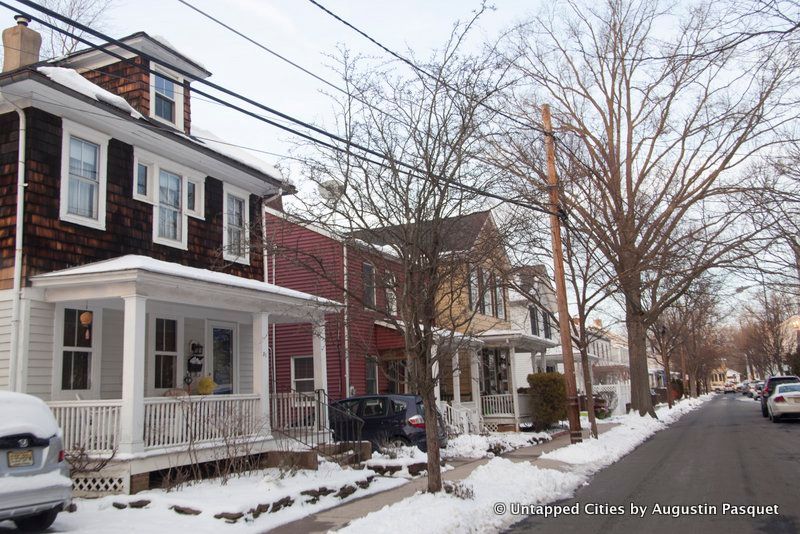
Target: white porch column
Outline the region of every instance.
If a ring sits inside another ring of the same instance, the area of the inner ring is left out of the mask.
[[[460,365],[460,351],[457,350],[453,356],[452,361],[452,367],[453,371],[452,375],[453,387],[453,405],[460,405],[461,401],[461,391],[460,378],[461,374]]]
[[[538,371],[537,358],[538,352],[532,351],[530,354],[532,373],[537,373]],[[527,388],[527,383],[526,386]]]
[[[327,373],[326,350],[326,333],[325,320],[324,317],[314,321],[312,329],[312,348],[314,368],[314,390],[324,390],[327,394]]]
[[[269,379],[270,364],[269,357],[269,313],[258,312],[253,314],[253,392],[260,396],[260,406],[259,417],[262,429],[259,433],[271,434]]]
[[[472,348],[469,350],[470,358],[471,389],[472,395],[472,399],[479,414],[482,415],[482,405],[480,387],[480,354],[478,350]]]
[[[431,374],[432,378],[435,382],[434,388],[434,392],[437,402],[441,401],[441,394],[439,370],[439,364],[437,359],[438,352],[438,348],[435,343],[431,348],[431,356],[432,360],[431,369]]]
[[[515,366],[515,348],[512,346],[509,347],[509,356],[508,381],[511,392],[516,430],[519,430],[519,400],[517,392]]]
[[[139,295],[124,296],[123,356],[122,375],[122,404],[120,414],[120,429],[119,452],[124,453],[133,453],[143,451],[144,447],[143,433],[144,425],[144,398],[145,382],[144,378],[146,349],[146,297]]]

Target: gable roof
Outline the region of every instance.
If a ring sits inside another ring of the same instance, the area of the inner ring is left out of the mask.
[[[396,245],[410,240],[411,234],[416,231],[420,231],[430,238],[439,237],[442,252],[460,252],[472,249],[476,243],[483,228],[491,217],[489,209],[477,212],[445,218],[437,222],[427,221],[398,225],[366,230],[361,230],[351,233],[350,237],[363,241],[377,247]]]

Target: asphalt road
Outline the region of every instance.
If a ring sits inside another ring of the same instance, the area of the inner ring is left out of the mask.
[[[623,459],[595,475],[588,485],[579,490],[573,499],[557,503],[569,505],[579,504],[580,515],[546,519],[539,516],[530,516],[509,530],[514,533],[639,533],[742,533],[759,532],[778,534],[800,532],[800,422],[773,423],[761,416],[759,403],[738,394],[720,394],[700,408],[684,416],[668,429],[659,432]],[[716,505],[718,514],[674,517],[652,513],[655,503],[663,507],[678,505]],[[738,505],[778,505],[778,515],[722,515],[722,503]],[[594,503],[623,506],[624,515],[586,515],[585,505]],[[630,503],[649,508],[643,518],[630,514]]]

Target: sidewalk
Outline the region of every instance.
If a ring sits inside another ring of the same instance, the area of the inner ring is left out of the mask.
[[[425,491],[427,484],[427,477],[421,477],[397,488],[375,494],[317,513],[279,527],[280,532],[290,534],[321,533],[342,528],[351,521],[411,496],[420,491]],[[542,444],[523,447],[500,456],[515,462],[529,462],[541,467],[566,470],[566,464],[552,460],[539,459],[540,454],[569,445],[569,436],[567,431]],[[455,468],[442,474],[443,480],[456,481],[462,480],[471,474],[473,470],[489,461],[489,459],[475,459],[477,460],[447,461]],[[600,433],[606,432],[617,425],[600,423],[597,428]],[[584,428],[584,437],[588,437],[588,431]]]

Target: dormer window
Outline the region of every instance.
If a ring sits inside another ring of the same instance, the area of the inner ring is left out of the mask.
[[[154,74],[155,80],[155,112],[156,116],[172,123],[175,123],[175,110],[176,106],[175,99],[175,82],[161,75]]]
[[[179,76],[156,64],[151,63],[152,72],[150,76],[150,117],[157,120],[183,130],[184,126],[184,90],[183,79]]]

